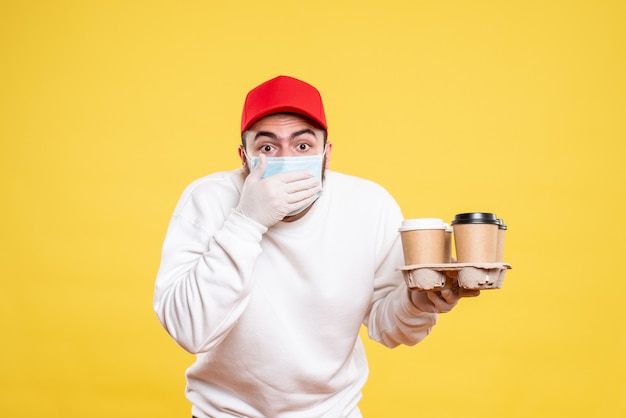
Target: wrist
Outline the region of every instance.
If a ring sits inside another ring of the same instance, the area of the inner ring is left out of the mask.
[[[260,222],[255,218],[250,216],[243,210],[238,206],[232,209],[232,214],[236,217],[243,219],[247,223],[253,226],[253,228],[257,230],[263,234],[267,231],[268,227],[264,224]]]

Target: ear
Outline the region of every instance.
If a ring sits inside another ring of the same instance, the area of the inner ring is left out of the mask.
[[[324,157],[324,166],[325,168],[329,168],[330,166],[330,159],[333,145],[332,142],[328,142],[328,140],[326,144],[326,149]]]
[[[242,168],[245,173],[249,173],[249,168],[246,156],[244,150],[243,145],[240,144],[238,148],[238,154],[242,164]]]

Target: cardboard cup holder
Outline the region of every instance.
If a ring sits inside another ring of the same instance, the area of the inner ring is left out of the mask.
[[[478,290],[495,289],[500,289],[503,284],[505,275],[507,270],[512,268],[510,264],[506,263],[445,263],[441,264],[416,264],[399,267],[403,274],[406,284],[410,289],[423,291],[436,290],[453,287],[458,284],[461,288]]]

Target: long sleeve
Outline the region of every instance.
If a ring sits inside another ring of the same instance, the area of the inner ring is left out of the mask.
[[[388,347],[394,347],[401,344],[408,345],[416,344],[425,338],[437,321],[437,314],[424,312],[420,310],[411,302],[408,290],[401,273],[398,269],[404,262],[401,242],[398,230],[402,220],[402,213],[389,195],[389,203],[381,208],[382,212],[379,218],[377,255],[380,260],[375,273],[373,300],[369,313],[364,321],[370,338]]]
[[[266,228],[229,209],[236,201],[238,194],[224,178],[207,178],[193,184],[183,195],[169,225],[163,246],[161,264],[155,285],[154,308],[159,319],[166,330],[183,348],[192,353],[207,352],[223,339],[245,309],[250,297],[253,267],[261,251],[260,242]]]
[[[371,338],[389,347],[401,344],[413,345],[426,337],[437,319],[436,314],[424,313],[412,304],[399,267],[403,257],[398,231],[402,218],[398,205],[383,188],[371,182],[327,170],[323,193],[305,216],[294,222],[280,222],[268,229],[233,211],[239,199],[243,179],[235,173],[209,176],[190,186],[179,201],[164,241],[162,263],[157,278],[154,307],[164,327],[180,345],[197,356],[196,362],[187,370],[187,396],[193,403],[195,416],[217,416],[225,410],[249,417],[333,417],[357,410],[362,387],[367,378],[368,368],[359,334],[362,324],[366,325]]]

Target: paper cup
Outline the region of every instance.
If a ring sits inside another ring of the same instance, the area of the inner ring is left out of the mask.
[[[446,223],[445,226],[446,227],[444,237],[444,259],[446,263],[451,263],[452,261],[452,240],[453,230],[450,226],[450,225]]]
[[[505,236],[507,228],[502,219],[498,219],[499,222],[498,227],[497,249],[496,254],[496,262],[504,262],[504,250]]]
[[[442,219],[435,218],[417,218],[413,219],[408,219],[403,221],[400,231],[405,261],[406,265],[444,263],[446,262],[445,249],[445,225]]]
[[[491,263],[496,262],[498,241],[498,235],[499,227],[497,218],[495,214],[480,212],[458,214],[452,222],[457,262],[462,263],[468,262],[472,263],[477,262],[482,262]]]

